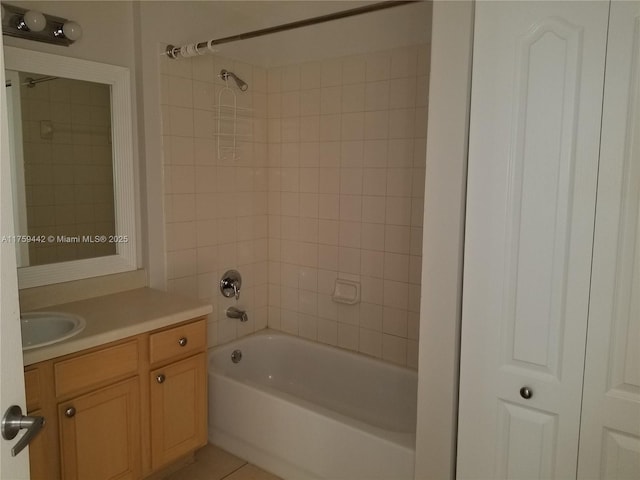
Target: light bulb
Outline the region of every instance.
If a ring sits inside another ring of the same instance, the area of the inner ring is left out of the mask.
[[[83,33],[82,28],[79,24],[73,21],[68,21],[63,24],[62,30],[65,37],[72,41],[76,41],[81,37]]]
[[[33,10],[29,10],[24,14],[23,18],[23,22],[26,26],[29,31],[39,32],[45,29],[46,23],[46,19],[44,15],[40,12]]]

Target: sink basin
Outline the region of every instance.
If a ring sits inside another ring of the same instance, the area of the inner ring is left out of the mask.
[[[56,343],[74,336],[81,332],[87,326],[84,318],[71,314],[59,312],[33,312],[21,314],[22,347],[23,351]]]

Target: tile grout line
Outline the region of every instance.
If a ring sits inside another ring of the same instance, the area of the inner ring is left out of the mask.
[[[232,475],[250,463],[245,461],[246,462],[228,474],[223,477],[220,478],[220,480],[223,480],[230,477]]]

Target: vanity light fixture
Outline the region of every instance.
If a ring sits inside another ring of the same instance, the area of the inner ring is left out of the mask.
[[[17,29],[22,31],[33,32],[41,32],[46,26],[47,22],[45,16],[41,12],[34,10],[28,10],[17,23]]]
[[[9,36],[59,45],[69,46],[82,36],[82,27],[77,23],[67,19],[50,15],[34,10],[29,10],[16,6],[2,3],[2,33]]]

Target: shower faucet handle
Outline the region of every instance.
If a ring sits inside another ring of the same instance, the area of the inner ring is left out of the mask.
[[[220,282],[220,290],[223,296],[227,298],[235,297],[238,301],[240,294],[240,290],[242,283],[242,279],[240,274],[238,271],[231,269],[224,273]]]

